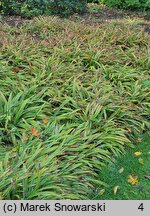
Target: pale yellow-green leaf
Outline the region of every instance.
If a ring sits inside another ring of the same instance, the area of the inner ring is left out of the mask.
[[[142,152],[138,151],[133,153],[135,154],[133,155],[137,156],[141,156],[142,154]]]
[[[124,168],[122,167],[122,168],[118,170],[120,171],[118,171],[120,174],[124,172]]]
[[[144,165],[144,159],[143,158],[139,158],[138,160],[140,164]]]
[[[99,192],[99,196],[100,194],[101,196],[105,193],[105,189],[101,189]]]
[[[119,188],[119,186],[115,186],[113,189],[114,194],[115,196]]]

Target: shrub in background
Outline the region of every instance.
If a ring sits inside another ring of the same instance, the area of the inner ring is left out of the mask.
[[[107,4],[109,6],[121,8],[128,9],[150,9],[150,0],[101,0],[101,2]]]
[[[88,3],[100,3],[102,1],[100,0],[88,0]]]
[[[51,4],[52,9],[52,13],[57,14],[65,15],[66,17],[66,15],[79,12],[80,13],[82,13],[86,11],[87,0],[54,0]]]
[[[7,15],[16,15],[29,16],[33,16],[40,15],[47,12],[50,6],[50,1],[48,0],[3,0],[2,2],[1,0],[2,9],[3,13]]]
[[[150,9],[150,0],[89,0],[86,2],[91,3],[103,3],[109,6],[113,7],[117,7],[121,9],[121,8],[126,9],[143,9],[147,10]]]
[[[81,13],[85,11],[86,11],[86,7],[87,1],[85,0],[40,0],[2,0],[4,1],[0,1],[1,9],[5,15],[12,15],[31,16],[36,16],[44,14],[48,15],[53,14],[57,14],[61,15],[66,16],[70,14],[78,12]]]

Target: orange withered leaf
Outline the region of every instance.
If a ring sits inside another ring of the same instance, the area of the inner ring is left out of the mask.
[[[39,132],[38,131],[35,127],[31,127],[31,132],[33,136],[38,137],[39,136]]]
[[[44,119],[42,120],[44,124],[48,123],[49,119],[48,121],[48,118],[44,117],[46,118],[42,118]]]

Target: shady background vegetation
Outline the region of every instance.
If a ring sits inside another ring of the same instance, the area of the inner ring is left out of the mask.
[[[0,9],[5,13],[3,14],[12,15],[19,15],[27,17],[36,16],[44,14],[47,15],[58,14],[63,16],[67,16],[74,13],[78,12],[79,13],[84,13],[87,9],[87,3],[103,3],[109,6],[114,7],[125,9],[132,9],[149,10],[150,8],[150,0],[4,0],[0,1]]]
[[[81,13],[85,12],[87,7],[87,1],[85,0],[53,0],[55,1],[51,0],[6,0],[4,1],[0,1],[1,3],[1,8],[5,14],[14,15],[19,15],[28,17],[29,16],[35,16],[44,14],[46,15],[59,14],[63,16],[67,16],[68,15],[76,12]]]

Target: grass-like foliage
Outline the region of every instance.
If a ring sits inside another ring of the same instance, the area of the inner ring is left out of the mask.
[[[98,180],[101,168],[115,156],[119,155],[125,150],[126,146],[133,146],[132,142],[135,134],[142,133],[145,129],[150,127],[150,83],[149,78],[150,62],[148,44],[150,37],[134,26],[132,22],[126,20],[120,23],[99,24],[95,26],[91,26],[51,17],[39,17],[25,23],[19,28],[0,23],[0,142],[0,194],[2,199],[88,199],[90,194],[98,187],[106,187],[105,181]]]

